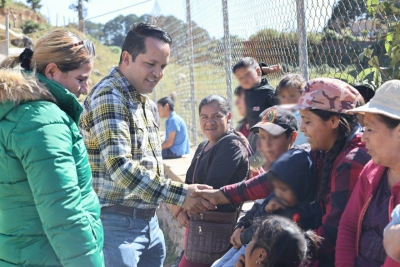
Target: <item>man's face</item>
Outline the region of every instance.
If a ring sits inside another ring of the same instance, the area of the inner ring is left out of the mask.
[[[257,84],[261,82],[261,69],[259,68],[250,68],[242,67],[235,70],[235,75],[239,82],[240,86],[244,89],[250,89],[256,85]]]
[[[145,38],[146,54],[139,54],[133,63],[132,56],[128,52],[124,52],[122,57],[123,59],[120,65],[120,70],[134,88],[141,94],[151,94],[157,84],[163,76],[165,68],[169,61],[170,53],[170,45],[152,37]]]

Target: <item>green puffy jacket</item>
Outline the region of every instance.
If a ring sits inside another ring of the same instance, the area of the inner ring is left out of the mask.
[[[43,266],[99,267],[104,266],[102,250],[103,244],[103,231],[100,219],[100,208],[98,198],[92,188],[91,170],[88,161],[87,152],[77,126],[82,109],[75,96],[60,85],[37,74],[38,79],[47,87],[36,83],[34,77],[29,78],[18,71],[8,70],[0,70],[0,267],[23,266],[28,267]]]

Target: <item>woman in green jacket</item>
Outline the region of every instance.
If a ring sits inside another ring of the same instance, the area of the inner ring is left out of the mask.
[[[95,54],[93,44],[88,41],[83,41],[76,35],[66,31],[57,30],[50,33],[38,40],[34,51],[27,49],[18,57],[8,59],[3,65],[10,67],[20,64],[25,71],[10,69],[0,69],[0,267],[23,266],[60,266],[83,267],[100,267],[104,265],[102,250],[103,244],[103,231],[100,219],[100,208],[97,196],[92,188],[91,170],[89,165],[87,152],[77,126],[82,108],[77,99],[81,93],[88,93],[88,79],[92,71]]]

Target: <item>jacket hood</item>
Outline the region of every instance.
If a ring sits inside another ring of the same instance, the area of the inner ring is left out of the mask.
[[[52,102],[56,103],[56,99],[43,84],[39,83],[34,75],[30,74],[23,73],[18,70],[6,69],[0,69],[0,100],[1,104],[0,109],[0,120],[16,106],[26,102],[43,100]]]
[[[317,195],[316,189],[316,185],[317,177],[313,165],[311,157],[309,153],[302,149],[292,149],[284,154],[278,159],[273,163],[269,171],[275,173],[277,177],[281,181],[286,184],[292,189],[296,196],[299,204],[305,202],[311,202],[315,200]]]

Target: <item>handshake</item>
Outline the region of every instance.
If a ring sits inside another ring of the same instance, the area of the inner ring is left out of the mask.
[[[217,210],[217,205],[224,204],[228,204],[229,201],[220,190],[214,189],[208,185],[192,184],[193,185],[188,185],[187,194],[183,203],[182,207],[173,206],[169,206],[169,207],[175,219],[181,211],[200,213],[210,210]]]

